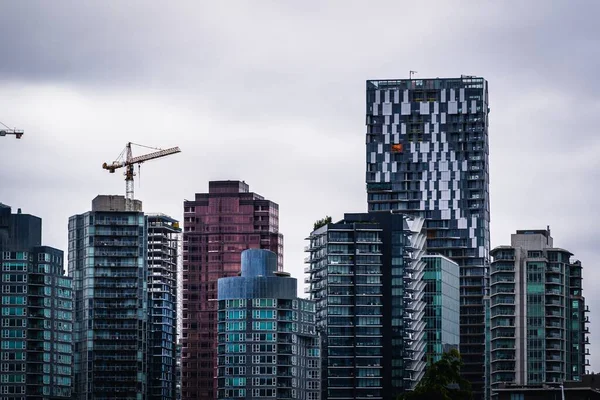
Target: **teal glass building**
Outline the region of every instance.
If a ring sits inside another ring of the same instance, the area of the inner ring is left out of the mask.
[[[425,261],[425,266],[423,279],[426,283],[424,297],[426,305],[424,318],[426,325],[425,329],[427,346],[426,351],[426,359],[428,363],[439,361],[443,353],[459,348],[460,340],[460,330],[459,319],[460,315],[459,284],[459,267],[457,263],[441,255],[426,255],[421,258]]]
[[[72,335],[73,315],[72,280],[64,274],[62,251],[51,247],[41,245],[41,218],[19,212],[12,215],[10,207],[0,204],[1,321],[0,372],[0,398],[13,400],[70,399],[72,394],[73,339]]]
[[[573,254],[567,250],[554,247],[549,228],[545,230],[520,230],[511,236],[511,246],[498,246],[492,250],[491,279],[491,357],[492,393],[504,383],[512,383],[518,385],[538,385],[552,382],[581,381],[589,362],[588,315],[588,310],[582,292],[582,263],[572,258]]]
[[[297,281],[286,273],[278,271],[278,257],[276,253],[267,250],[252,249],[241,252],[241,276],[218,279],[218,353],[217,396],[218,400],[261,399],[265,398],[315,400],[320,399],[320,349],[315,323],[315,302],[297,297]]]

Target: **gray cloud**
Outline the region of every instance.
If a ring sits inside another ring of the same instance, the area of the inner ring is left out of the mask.
[[[286,268],[302,281],[303,240],[315,220],[327,214],[340,219],[344,212],[365,211],[364,158],[364,80],[406,77],[411,69],[426,77],[478,74],[490,81],[491,123],[490,132],[492,245],[508,244],[515,229],[552,227],[556,245],[570,249],[584,264],[586,295],[593,311],[600,310],[600,297],[591,288],[600,275],[594,267],[598,262],[598,152],[600,144],[596,131],[600,29],[596,21],[600,5],[588,1],[466,2],[305,2],[281,1],[245,2],[3,2],[0,6],[0,120],[27,130],[24,139],[0,138],[0,201],[44,217],[45,242],[66,249],[68,216],[87,210],[94,195],[124,192],[122,177],[100,170],[101,163],[115,158],[127,141],[162,147],[180,144],[184,153],[144,165],[135,192],[147,211],[161,211],[181,218],[182,200],[207,189],[209,179],[245,179],[252,189],[280,204]],[[592,349],[592,369],[600,368],[600,354]],[[596,349],[600,336],[592,325],[592,342]]]

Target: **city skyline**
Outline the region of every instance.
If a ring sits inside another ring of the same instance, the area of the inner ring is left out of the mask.
[[[571,250],[586,264],[584,291],[596,278],[593,266],[600,260],[594,203],[598,161],[594,151],[600,144],[592,135],[595,127],[595,62],[589,41],[598,28],[589,21],[597,4],[582,9],[564,1],[551,9],[536,1],[513,7],[503,4],[470,6],[468,15],[455,6],[440,3],[435,12],[418,5],[367,8],[356,3],[346,8],[279,5],[273,9],[240,7],[221,27],[210,21],[224,18],[226,11],[218,5],[196,9],[190,5],[177,10],[130,8],[108,12],[99,7],[66,9],[58,2],[32,10],[21,4],[4,5],[2,32],[16,39],[0,45],[9,61],[0,68],[0,83],[3,91],[1,121],[26,131],[22,139],[1,138],[0,201],[44,219],[44,243],[67,251],[67,217],[88,208],[89,200],[98,194],[124,194],[122,176],[101,170],[101,162],[112,161],[127,140],[158,147],[182,146],[182,155],[143,166],[135,190],[148,212],[162,211],[182,221],[181,201],[206,188],[208,180],[237,179],[251,183],[253,190],[280,204],[280,230],[287,236],[283,267],[297,278],[302,276],[304,237],[314,221],[328,215],[340,221],[343,212],[365,212],[364,163],[364,80],[374,78],[408,77],[409,68],[419,71],[415,79],[478,74],[490,82],[491,247],[505,243],[516,229],[550,227],[560,233],[560,246]],[[114,34],[90,34],[84,27],[97,19],[104,25],[121,24],[131,11],[140,17]],[[166,52],[171,58],[140,41],[134,32],[162,31],[163,37],[149,36],[162,51],[183,37],[190,39]],[[599,309],[600,296],[588,289],[587,302],[592,310]],[[409,21],[427,12],[431,20],[426,26]],[[600,354],[592,349],[591,370],[600,368]],[[403,27],[390,23],[400,12],[407,20]],[[154,25],[157,19],[174,28],[172,33]],[[382,28],[377,41],[364,32]],[[249,33],[234,35],[226,31],[237,27]],[[550,196],[540,188],[562,187]],[[442,35],[430,26],[451,27]],[[52,24],[42,23],[48,14],[57,18]],[[599,333],[591,322],[592,344]],[[54,53],[39,48],[42,39]],[[390,52],[376,61],[372,53]],[[556,25],[569,33],[558,37]],[[378,17],[365,21],[364,15],[371,12]],[[468,48],[450,44],[472,42]],[[359,47],[370,48],[369,52],[354,52]],[[409,33],[420,40],[403,40]],[[168,190],[157,182],[171,182]],[[75,50],[76,57],[59,49]]]

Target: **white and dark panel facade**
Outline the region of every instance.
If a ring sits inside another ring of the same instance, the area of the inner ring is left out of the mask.
[[[477,396],[483,396],[486,379],[489,374],[485,357],[485,307],[490,245],[489,222],[488,123],[488,96],[487,83],[482,77],[464,77],[445,79],[367,80],[366,101],[366,177],[369,212],[397,212],[415,214],[426,218],[428,252],[444,255],[460,265],[461,332],[460,349],[464,361],[463,374],[472,384]]]

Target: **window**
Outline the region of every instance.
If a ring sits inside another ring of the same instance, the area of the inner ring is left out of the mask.
[[[226,319],[245,319],[246,317],[246,311],[244,310],[227,310],[226,315]]]
[[[267,310],[255,309],[257,310],[253,310],[253,318],[256,319],[275,319],[276,317],[276,310]]]
[[[255,353],[274,352],[276,351],[276,345],[274,344],[256,344],[252,345],[252,352]]]
[[[246,299],[229,299],[231,300],[226,300],[226,307],[229,308],[245,308],[246,306]]]
[[[244,377],[226,377],[225,380],[225,386],[246,386],[246,378]]]
[[[239,344],[235,343],[233,344],[227,344],[226,349],[226,353],[245,353],[246,351],[246,345],[244,344]]]
[[[276,330],[276,322],[270,321],[253,321],[253,330],[269,330],[273,331]]]
[[[266,307],[273,308],[277,306],[277,304],[276,299],[265,299],[255,298],[257,299],[253,299],[253,305],[255,308]]]
[[[238,322],[227,322],[226,325],[226,331],[245,331],[246,329],[246,323],[245,321],[242,321]]]

